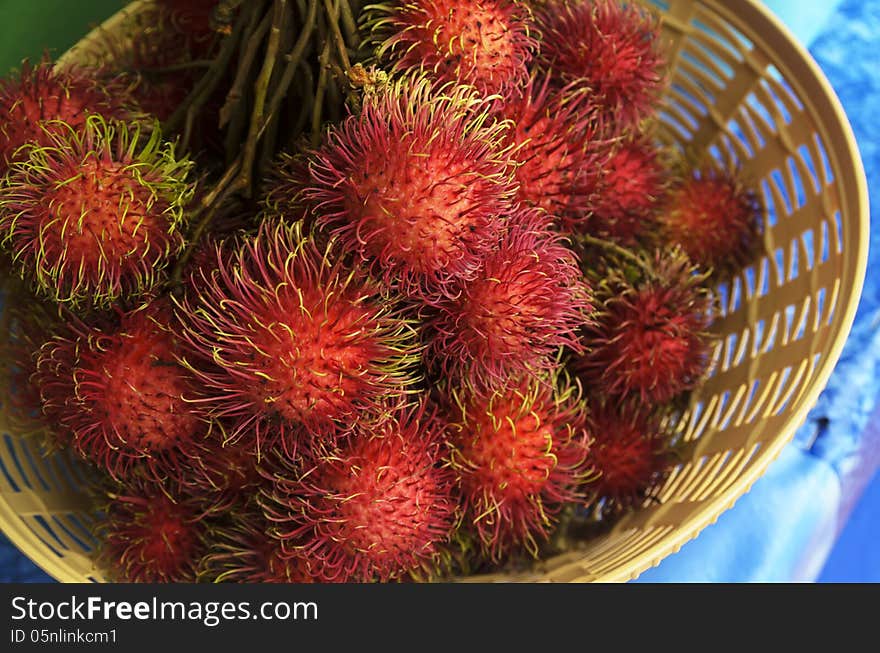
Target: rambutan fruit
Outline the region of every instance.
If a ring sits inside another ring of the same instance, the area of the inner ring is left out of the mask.
[[[4,174],[12,161],[25,159],[27,154],[19,149],[29,143],[50,147],[54,145],[53,133],[65,135],[68,127],[75,132],[83,128],[89,115],[98,114],[107,119],[131,119],[138,116],[128,86],[120,78],[113,76],[99,81],[93,73],[83,68],[71,67],[59,71],[47,60],[34,67],[24,62],[18,76],[0,80],[0,175]]]
[[[529,66],[538,48],[532,26],[533,20],[527,4],[518,0],[479,0],[464,3],[453,0],[402,0],[373,6],[365,27],[375,41],[379,60],[390,63],[392,72],[428,71],[434,81],[459,83],[474,86],[483,96],[500,95],[507,98],[526,84]]]
[[[539,543],[547,539],[564,504],[577,500],[580,495],[580,487],[587,479],[583,465],[588,449],[588,440],[584,426],[584,409],[576,386],[554,375],[549,378],[514,381],[507,387],[489,394],[453,392],[454,406],[450,423],[450,438],[453,449],[450,460],[462,487],[465,527],[474,531],[485,553],[495,560],[522,548],[536,556]]]
[[[587,487],[588,495],[586,504],[598,508],[603,515],[617,514],[642,504],[659,485],[671,466],[673,459],[666,434],[661,427],[659,418],[648,409],[634,401],[614,402],[598,401],[590,405],[587,428],[592,440],[586,463],[596,475]]]
[[[281,152],[265,175],[261,190],[261,203],[269,214],[279,216],[288,222],[302,222],[304,230],[311,230],[314,224],[315,214],[311,205],[306,199],[306,193],[310,183],[309,161],[303,152]]]
[[[662,161],[660,152],[648,139],[637,139],[621,145],[605,165],[598,191],[595,195],[587,230],[592,234],[631,246],[657,231],[658,213],[663,202],[669,181],[669,174]]]
[[[660,216],[662,237],[671,244],[681,246],[694,263],[721,276],[737,272],[754,259],[761,244],[761,232],[764,209],[757,193],[744,184],[737,173],[724,171],[714,166],[705,166],[673,184]]]
[[[234,423],[228,436],[231,441],[251,433],[260,452],[266,437],[278,438],[292,456],[301,437],[330,436],[336,422],[347,424],[383,412],[385,404],[401,399],[415,379],[414,366],[420,355],[414,326],[361,267],[346,267],[332,245],[321,247],[313,236],[304,234],[299,223],[291,225],[267,219],[256,235],[243,237],[239,244],[222,243],[216,250],[216,270],[201,278],[199,296],[179,298],[177,312],[191,351],[187,361],[200,381],[202,401],[213,417]]]
[[[265,514],[275,525],[271,533],[280,540],[287,556],[305,556],[326,582],[370,582],[433,577],[440,566],[457,520],[458,503],[455,486],[455,474],[442,462],[446,451],[444,425],[432,410],[421,405],[397,410],[383,422],[368,428],[358,427],[338,440],[338,447],[316,447],[300,469],[280,460],[281,469],[274,474],[274,487],[261,498]]]
[[[152,290],[161,280],[170,258],[181,249],[183,242],[180,232],[184,208],[194,189],[187,179],[191,162],[175,155],[173,146],[162,142],[157,128],[144,140],[138,125],[105,121],[100,116],[90,116],[80,132],[69,128],[51,133],[49,146],[25,146],[23,160],[14,163],[0,192],[0,231],[24,277],[33,283],[40,294],[75,308],[85,305],[105,308],[122,295],[129,299]]]
[[[517,163],[515,177],[518,184],[516,199],[524,205],[542,208],[567,230],[576,231],[595,201],[601,174],[612,151],[611,141],[602,136],[601,117],[579,108],[577,102],[564,101],[565,94],[558,94],[549,85],[550,78],[546,75],[542,82],[532,77],[522,95],[502,104],[500,114],[514,124],[507,134],[512,150],[511,156]]]
[[[222,583],[289,583],[306,584],[318,582],[317,573],[308,559],[302,556],[290,556],[283,551],[281,541],[269,535],[273,525],[257,510],[245,510],[244,514],[232,513],[227,523],[219,525],[211,529],[210,548],[200,563],[199,580]]]
[[[136,310],[121,314],[118,319],[99,326],[70,325],[73,336],[56,336],[40,349],[35,376],[42,395],[44,413],[55,415],[71,435],[71,445],[78,453],[117,480],[128,477],[135,466],[145,469],[152,478],[178,478],[189,463],[189,448],[208,432],[208,426],[189,399],[194,393],[194,378],[178,361],[180,346],[170,327],[171,309],[165,300],[156,300]]]
[[[536,12],[537,27],[542,34],[541,67],[553,75],[558,88],[567,87],[587,91],[580,96],[608,118],[604,125],[614,128],[615,133],[624,133],[634,129],[655,111],[665,77],[666,61],[660,45],[659,21],[640,3],[611,0],[556,0],[542,4]]]
[[[711,338],[707,331],[711,318],[712,299],[704,284],[706,276],[698,271],[679,249],[665,254],[657,253],[653,261],[642,261],[644,268],[640,279],[633,280],[612,268],[605,280],[594,289],[597,309],[594,323],[586,327],[584,341],[586,353],[575,359],[575,366],[589,391],[609,397],[638,397],[643,403],[656,404],[668,402],[683,392],[694,388],[708,370]]]
[[[136,477],[124,485],[110,490],[98,531],[100,545],[98,559],[104,572],[114,581],[145,583],[195,582],[199,563],[206,550],[207,523],[201,519],[202,511],[196,500],[171,491],[159,484]]]
[[[318,213],[317,224],[337,237],[342,247],[369,262],[375,276],[404,291],[442,292],[452,281],[473,276],[505,226],[515,190],[513,171],[502,141],[507,125],[489,118],[489,104],[468,88],[452,86],[437,88],[423,78],[392,83],[383,91],[366,97],[362,111],[328,131],[325,144],[310,160],[311,188],[305,198],[313,202]]]
[[[254,441],[245,437],[233,442],[228,442],[219,437],[213,437],[200,441],[190,453],[188,472],[180,481],[192,495],[210,497],[210,513],[215,514],[223,514],[254,492],[263,480],[258,469],[257,453]]]
[[[493,389],[522,374],[539,372],[554,367],[561,347],[579,348],[579,328],[588,321],[591,312],[590,293],[579,267],[577,256],[551,228],[544,214],[536,209],[521,209],[512,215],[509,233],[502,239],[498,249],[488,255],[476,277],[463,283],[455,297],[445,298],[436,304],[434,317],[427,321],[426,330],[432,340],[428,355],[444,376],[470,388]]]

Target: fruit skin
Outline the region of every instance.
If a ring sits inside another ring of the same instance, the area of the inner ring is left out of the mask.
[[[494,561],[523,549],[533,556],[537,555],[539,544],[548,539],[561,507],[581,497],[581,486],[589,479],[589,471],[583,466],[590,444],[584,425],[584,411],[578,387],[569,383],[565,376],[554,376],[545,379],[513,381],[507,388],[485,395],[452,391],[453,404],[450,417],[451,466],[457,472],[462,490],[465,530],[473,532],[484,554]]]
[[[56,420],[69,435],[71,447],[80,455],[117,480],[128,479],[135,472],[156,479],[178,479],[187,474],[191,452],[209,431],[209,425],[191,399],[194,394],[195,380],[178,361],[180,346],[170,326],[171,310],[166,302],[157,300],[97,325],[89,325],[72,319],[68,326],[68,333],[57,335],[43,345],[39,351],[34,379],[40,389],[44,413]]]
[[[281,539],[286,556],[311,559],[323,582],[362,582],[433,578],[444,565],[447,546],[457,522],[458,501],[454,473],[442,463],[446,450],[444,425],[434,410],[423,404],[398,410],[382,423],[368,429],[359,426],[339,440],[337,447],[325,446],[314,449],[310,457],[296,468],[283,459],[271,477],[275,485],[260,497],[265,514],[275,525],[272,534]]]
[[[604,136],[603,116],[576,99],[584,94],[574,87],[560,91],[552,86],[550,75],[532,76],[522,94],[505,102],[499,110],[501,116],[514,124],[507,136],[512,158],[517,162],[515,177],[518,184],[516,199],[525,205],[541,208],[566,231],[579,231],[596,201],[602,173],[606,167],[612,151],[613,141]]]
[[[664,154],[645,137],[641,137],[621,144],[607,163],[592,208],[592,214],[587,225],[587,231],[593,235],[604,237],[628,246],[635,246],[641,241],[650,240],[658,230],[659,214],[664,203],[671,176],[663,162]]]
[[[530,64],[539,46],[535,37],[531,12],[526,3],[515,0],[477,0],[465,3],[449,0],[409,0],[372,5],[363,31],[370,33],[379,60],[390,64],[392,72],[400,74],[424,69],[433,80],[442,83],[450,82],[472,85],[484,96],[498,95],[506,99],[520,90],[526,83]]]
[[[53,132],[48,134],[49,146],[26,145],[19,151],[23,160],[14,162],[0,191],[0,232],[23,278],[29,280],[40,294],[75,310],[93,307],[105,309],[122,296],[129,300],[146,294],[160,283],[170,260],[182,247],[183,210],[192,195],[194,186],[188,181],[191,161],[177,157],[171,144],[163,143],[157,126],[146,136],[138,124],[109,122],[93,114],[79,132],[71,126],[56,125]]]
[[[598,400],[591,402],[586,425],[593,442],[586,463],[596,474],[595,478],[587,487],[586,505],[595,507],[605,516],[618,515],[640,505],[651,496],[673,464],[674,460],[668,434],[662,429],[660,415],[636,401],[612,402]]]
[[[272,525],[257,508],[249,505],[233,510],[228,520],[211,529],[210,549],[199,564],[198,582],[237,583],[289,583],[308,584],[318,582],[317,571],[306,557],[287,557],[281,549],[281,541],[269,535]]]
[[[695,263],[707,270],[712,270],[717,278],[727,277],[738,272],[755,258],[762,244],[763,205],[757,193],[746,185],[737,171],[722,169],[715,165],[705,165],[674,182],[660,216],[660,231],[664,240],[679,245]]]
[[[360,266],[348,267],[334,245],[321,245],[312,234],[304,234],[300,222],[292,225],[268,218],[256,234],[220,244],[215,251],[216,267],[189,284],[200,289],[198,295],[175,298],[176,310],[189,351],[185,361],[201,385],[199,401],[211,417],[231,424],[226,440],[233,442],[243,437],[252,438],[259,454],[279,443],[293,457],[301,441],[334,437],[338,424],[350,425],[359,420],[382,419],[388,404],[405,400],[417,378],[415,366],[421,353],[413,324]]]
[[[699,271],[679,249],[663,253],[658,251],[652,258],[642,257],[638,270],[624,268],[622,260],[612,265],[604,279],[594,287],[597,311],[593,324],[586,327],[583,343],[587,353],[573,359],[574,368],[590,392],[614,398],[634,397],[647,404],[662,404],[695,387],[708,371],[713,340],[708,330],[712,317],[712,294],[705,288],[706,274]]]
[[[52,135],[58,133],[65,134],[68,125],[74,132],[84,128],[89,115],[99,114],[108,119],[136,119],[139,115],[130,92],[129,83],[116,74],[97,81],[92,71],[76,66],[57,71],[51,62],[46,60],[35,66],[24,62],[18,75],[0,80],[0,175],[5,174],[12,161],[22,160],[24,153],[19,149],[30,142],[44,147],[53,145]]]
[[[579,329],[588,322],[592,309],[589,288],[580,271],[576,254],[567,247],[565,239],[552,230],[545,214],[536,209],[522,209],[512,216],[509,232],[502,240],[498,248],[486,258],[477,276],[461,285],[454,298],[446,298],[435,304],[435,312],[425,325],[431,344],[427,352],[431,367],[441,376],[465,387],[479,390],[494,389],[504,385],[512,377],[540,373],[554,367],[561,347],[579,350]]]
[[[470,278],[477,272],[484,256],[493,248],[505,226],[516,188],[510,158],[502,143],[506,125],[489,117],[490,104],[469,88],[451,85],[436,88],[423,78],[405,78],[366,98],[361,112],[329,130],[324,145],[309,160],[311,189],[304,198],[315,205],[318,227],[332,233],[346,252],[351,251],[370,265],[371,273],[387,285],[407,294],[433,297],[448,291],[453,281]]]
[[[610,0],[557,0],[543,3],[536,11],[536,21],[543,38],[540,59],[541,68],[553,75],[560,89],[569,85],[588,91],[581,96],[607,117],[606,126],[613,127],[613,133],[622,134],[631,132],[654,113],[665,81],[666,61],[660,46],[659,21],[639,3]]]
[[[202,518],[202,511],[198,501],[181,493],[172,484],[169,488],[140,478],[134,478],[124,485],[114,487],[107,493],[97,531],[99,545],[98,560],[105,573],[116,582],[152,583],[195,582],[199,562],[206,549],[207,524]]]

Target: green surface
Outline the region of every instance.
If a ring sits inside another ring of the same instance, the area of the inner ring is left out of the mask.
[[[24,57],[36,62],[47,49],[54,60],[97,25],[128,3],[124,0],[0,0],[0,15],[3,27],[0,37],[0,70],[4,76],[12,69],[19,66]]]

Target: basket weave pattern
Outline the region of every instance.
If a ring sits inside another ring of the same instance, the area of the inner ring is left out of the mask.
[[[735,164],[762,194],[768,210],[763,257],[718,290],[721,308],[713,329],[719,336],[712,373],[677,423],[685,461],[675,469],[659,493],[660,503],[649,503],[621,521],[610,532],[566,554],[538,564],[530,573],[474,577],[468,580],[581,581],[619,581],[631,579],[680,548],[744,494],[794,435],[827,381],[853,321],[867,261],[868,208],[864,174],[849,125],[833,92],[810,58],[772,17],[751,0],[655,0],[652,4],[662,15],[672,77],[663,101],[659,138],[695,163],[709,156],[724,164]],[[102,580],[90,557],[95,545],[81,467],[65,452],[43,456],[34,427],[14,422],[0,404],[0,525],[13,542],[55,578],[64,581]],[[95,56],[88,38],[63,58],[60,65]],[[111,31],[127,20],[134,8],[109,20],[103,28]]]

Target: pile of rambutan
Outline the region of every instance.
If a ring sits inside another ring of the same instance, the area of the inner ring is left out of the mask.
[[[9,327],[4,351],[17,414],[40,422],[53,449],[68,448],[90,468],[99,518],[97,566],[111,580],[147,582],[355,582],[429,580],[516,568],[574,546],[571,533],[592,532],[653,501],[677,459],[673,426],[691,394],[711,372],[715,288],[747,265],[760,250],[763,208],[741,173],[710,160],[692,161],[655,138],[667,68],[658,18],[639,4],[614,0],[388,0],[380,5],[300,3],[161,0],[140,11],[130,33],[102,35],[94,69],[27,65],[0,85],[0,230]]]

